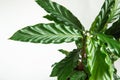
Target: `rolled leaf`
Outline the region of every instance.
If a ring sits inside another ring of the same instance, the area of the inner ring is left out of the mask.
[[[18,41],[29,42],[38,43],[42,43],[46,44],[51,43],[59,43],[68,42],[66,43],[71,42],[77,40],[82,37],[79,31],[71,27],[57,24],[51,23],[47,24],[38,24],[33,26],[29,26],[22,29],[16,32],[10,39]]]

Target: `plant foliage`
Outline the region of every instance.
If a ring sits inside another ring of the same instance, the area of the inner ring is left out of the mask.
[[[93,22],[88,32],[81,23],[73,13],[63,6],[57,3],[50,0],[36,0],[37,4],[43,8],[44,10],[48,12],[49,13],[43,17],[49,20],[54,22],[52,23],[40,23],[32,26],[28,26],[22,29],[17,31],[10,39],[13,40],[26,42],[39,43],[48,44],[52,43],[57,44],[65,42],[67,43],[71,42],[75,42],[77,47],[77,49],[72,50],[74,51],[69,51],[61,49],[59,51],[67,56],[59,62],[58,61],[55,65],[54,63],[53,69],[50,76],[53,77],[57,77],[58,80],[120,80],[119,76],[117,75],[117,71],[114,66],[114,62],[119,59],[120,55],[120,5],[120,0],[105,0],[105,1],[101,9],[101,10]]]
[[[23,41],[27,42],[30,41],[28,42],[41,43],[58,43],[67,42],[71,42],[77,40],[77,39],[82,37],[81,34],[81,32],[79,30],[72,28],[69,26],[67,26],[59,24],[50,23],[48,24],[38,24],[33,26],[29,26],[22,29],[18,31],[14,34],[15,35],[11,37],[11,39]]]
[[[72,71],[73,73],[74,69],[74,67],[75,69],[77,65],[79,60],[79,51],[77,50],[73,50],[73,51],[69,53],[69,54],[66,58],[62,60],[54,66],[53,70],[51,74],[52,77],[57,76],[58,76],[58,80],[67,80],[67,78],[69,78]],[[63,74],[64,73],[66,74]]]

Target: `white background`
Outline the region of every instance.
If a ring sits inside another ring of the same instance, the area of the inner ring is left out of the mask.
[[[60,60],[65,56],[63,55],[56,50],[63,48],[64,49],[71,50],[76,47],[75,46],[74,43],[54,45],[52,44],[48,45],[40,44],[27,43],[14,41],[8,39],[13,33],[22,28],[29,25],[32,25],[43,22],[48,22],[47,20],[42,18],[42,16],[46,15],[46,12],[36,4],[34,0],[0,0],[0,80],[56,80],[56,78],[51,78],[49,77],[52,67],[51,69],[51,65],[55,62],[57,62]],[[63,5],[73,12],[81,21],[84,26],[88,29],[95,17],[98,13],[102,5],[104,0],[53,0]],[[120,61],[117,61],[116,65],[119,72],[120,73],[119,63]]]

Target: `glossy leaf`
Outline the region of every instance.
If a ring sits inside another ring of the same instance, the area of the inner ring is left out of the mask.
[[[52,77],[53,77],[57,76],[58,78],[58,80],[67,80],[68,79],[70,75],[73,71],[77,65],[78,63],[79,58],[79,54],[78,50],[74,50],[71,52],[70,53],[67,57],[66,55],[66,58],[65,58],[55,65],[52,71],[51,76]]]
[[[28,26],[22,29],[17,31],[10,39],[18,41],[28,42],[37,43],[42,43],[46,44],[50,43],[54,43],[56,44],[65,42],[67,43],[75,41],[75,42],[77,49],[72,50],[74,51],[69,52],[65,50],[62,49],[58,50],[67,56],[59,62],[55,63],[52,67],[53,67],[53,69],[50,76],[53,77],[57,77],[57,80],[120,80],[120,78],[117,74],[117,72],[114,66],[114,61],[116,61],[119,57],[120,59],[120,39],[119,41],[120,35],[120,0],[105,0],[100,12],[99,13],[92,24],[90,30],[86,31],[81,23],[68,9],[61,5],[51,0],[35,0],[42,8],[48,12],[48,14],[43,17],[53,22],[55,23],[47,23],[49,24],[41,23],[36,25],[30,26]]]
[[[70,80],[86,80],[87,75],[86,74],[84,71],[76,71],[70,76]]]
[[[116,21],[117,20],[118,20],[120,13],[120,0],[105,0],[105,1],[104,5],[103,5],[101,10],[99,14],[96,18],[92,25],[91,30],[91,31],[102,32],[105,28],[105,31],[108,26],[108,23],[112,23]]]
[[[113,38],[110,37],[104,34],[97,34],[98,39],[102,41],[103,43],[107,44],[107,50],[111,52],[117,56],[119,56],[120,58],[120,42],[119,42]]]
[[[115,3],[115,0],[105,0],[105,1],[102,7],[100,12],[94,21],[90,29],[90,31],[97,32],[102,32],[100,31],[107,27],[107,23],[109,23],[107,21],[109,20],[109,16],[111,19],[112,17],[110,17],[110,14],[113,15],[111,13],[112,11],[111,10],[113,7]]]
[[[114,4],[112,8],[111,9],[111,10],[108,21],[106,22],[109,23],[116,21],[119,17],[120,15],[120,0],[114,0]]]
[[[120,37],[120,17],[119,20],[114,23],[111,27],[106,30],[105,34],[110,35],[116,38],[117,39],[119,39]]]
[[[29,26],[22,29],[16,32],[10,39],[20,41],[26,42],[41,43],[46,43],[44,44],[51,43],[58,43],[67,42],[71,42],[76,40],[81,37],[80,32],[77,30],[71,27],[67,26],[61,25],[51,23],[49,24],[38,24],[33,26]]]
[[[113,80],[113,73],[112,64],[110,59],[107,53],[103,51],[103,48],[101,52],[101,49],[98,45],[96,40],[92,38],[88,37],[87,40],[87,54],[88,60],[87,58],[88,62],[88,67],[90,71],[91,75],[89,79],[90,80]]]
[[[56,20],[60,22],[64,22],[65,25],[70,25],[68,26],[74,27],[80,30],[83,30],[84,29],[82,25],[76,17],[67,9],[61,5],[60,5],[55,2],[50,1],[52,0],[36,0],[37,3],[49,13],[51,14],[46,16],[48,17],[44,17],[50,20],[52,20],[56,22]]]

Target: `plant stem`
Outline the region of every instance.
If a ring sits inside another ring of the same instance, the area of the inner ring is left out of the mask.
[[[83,43],[81,54],[82,58],[81,61],[82,63],[86,57],[86,39],[88,31],[86,31],[83,37],[82,43]]]
[[[86,58],[86,42],[87,32],[87,30],[83,36],[82,43],[82,47],[81,48],[77,48],[81,50],[80,56],[81,54],[81,60],[78,65],[76,69],[82,71],[84,70],[85,66],[84,61]]]

